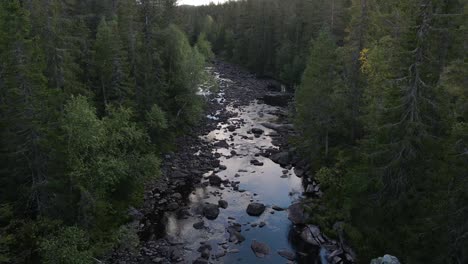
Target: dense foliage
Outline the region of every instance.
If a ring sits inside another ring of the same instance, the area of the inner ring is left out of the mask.
[[[175,1],[133,0],[71,0],[67,1],[55,0],[5,0],[0,3],[0,263],[92,263],[106,253],[121,240],[132,236],[132,231],[121,227],[128,221],[128,209],[142,202],[144,184],[159,174],[159,153],[170,147],[171,138],[196,122],[202,109],[202,102],[196,95],[199,83],[204,80],[205,55],[211,57],[209,44],[201,38],[196,47],[192,47],[184,33],[171,23],[175,15]]]
[[[468,263],[468,204],[467,103],[467,63],[466,59],[467,7],[463,0],[333,0],[329,1],[307,0],[247,0],[198,8],[186,7],[181,11],[186,15],[179,22],[194,39],[201,31],[211,41],[215,52],[262,75],[270,75],[296,87],[296,126],[301,135],[299,148],[311,164],[311,168],[325,193],[324,198],[314,201],[317,205],[311,219],[333,234],[332,226],[335,222],[344,221],[347,238],[357,250],[362,263],[366,263],[370,258],[387,253],[396,255],[405,263]]]

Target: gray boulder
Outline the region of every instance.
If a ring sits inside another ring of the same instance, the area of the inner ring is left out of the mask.
[[[312,225],[307,225],[302,231],[300,235],[303,241],[316,246],[320,246],[326,242],[325,238],[323,237],[319,227]]]
[[[218,202],[218,206],[221,208],[226,209],[228,206],[228,202],[224,200],[219,200]]]
[[[264,204],[258,203],[250,203],[247,208],[247,214],[248,214],[252,216],[259,216],[264,212],[266,208]]]
[[[400,264],[400,263],[397,257],[393,256],[387,254],[382,257],[377,258],[372,260],[371,263],[372,264]]]
[[[203,214],[207,219],[212,220],[216,219],[218,216],[220,212],[218,205],[208,203],[210,204],[205,204],[203,207]]]
[[[264,257],[270,253],[270,248],[266,244],[253,240],[251,246],[251,248],[257,257],[263,258]]]
[[[288,209],[288,218],[293,224],[297,225],[301,224],[305,224],[305,220],[304,209],[302,203],[298,202],[299,203],[292,204]]]
[[[218,176],[216,175],[212,175],[208,177],[210,185],[216,186],[220,186],[222,182],[222,179]]]
[[[290,162],[290,156],[288,152],[281,152],[271,156],[270,159],[276,163],[280,164],[281,166],[285,166],[289,164]]]

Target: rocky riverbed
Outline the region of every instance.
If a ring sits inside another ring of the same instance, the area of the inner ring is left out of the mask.
[[[285,99],[291,97],[280,93],[277,82],[266,79],[260,79],[237,67],[217,60],[209,71],[216,77],[220,90],[213,94],[202,89],[201,93],[207,100],[206,117],[191,133],[177,140],[177,152],[165,154],[161,177],[146,189],[144,208],[131,210],[135,225],[139,231],[141,245],[137,252],[122,250],[116,252],[111,262],[116,263],[351,263],[355,257],[352,250],[340,243],[324,236],[316,226],[306,225],[305,204],[302,199],[304,195],[321,196],[320,188],[308,173],[307,164],[296,155],[294,148],[288,146],[288,138],[295,133],[292,126],[287,120],[287,107],[277,103],[279,97]]]

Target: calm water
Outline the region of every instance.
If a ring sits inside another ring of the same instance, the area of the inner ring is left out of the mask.
[[[180,220],[173,214],[169,214],[166,229],[167,235],[173,241],[188,242],[184,247],[185,259],[190,262],[201,256],[197,250],[200,246],[200,242],[208,242],[214,249],[210,252],[215,255],[225,250],[220,244],[228,245],[227,254],[218,260],[210,260],[215,263],[287,263],[286,259],[278,255],[276,251],[284,249],[295,252],[295,238],[291,223],[287,217],[287,211],[275,211],[270,207],[274,205],[286,208],[299,199],[303,191],[301,179],[295,175],[293,169],[286,170],[269,159],[257,155],[264,149],[272,148],[272,138],[268,135],[275,132],[260,125],[265,122],[274,122],[277,118],[273,113],[280,109],[254,101],[249,105],[236,109],[228,105],[227,110],[238,113],[238,117],[230,118],[226,124],[220,124],[220,128],[210,132],[204,139],[213,143],[222,140],[227,140],[228,144],[234,143],[228,148],[215,148],[220,155],[220,162],[228,168],[223,171],[209,172],[206,177],[214,173],[224,179],[240,182],[238,188],[244,192],[235,191],[232,187],[227,187],[223,190],[217,187],[207,186],[197,188],[190,196],[190,211],[193,216],[188,219]],[[206,219],[201,216],[203,204],[207,202],[217,204],[220,199],[226,200],[229,205],[227,209],[220,208],[220,213],[217,219],[213,220]],[[225,229],[233,222],[243,225],[241,234],[247,239],[239,245],[228,242],[229,235]],[[264,258],[257,258],[250,247],[253,239],[267,244],[270,248],[270,254]],[[266,211],[259,217],[251,217],[245,212],[249,202],[257,202],[264,203],[267,207]],[[315,254],[312,248],[312,255],[300,259],[299,263],[319,263],[318,250]],[[257,138],[247,132],[255,127],[265,130],[261,137]],[[203,219],[207,229],[197,230],[193,228],[193,224]],[[226,126],[241,124],[241,127],[232,132],[228,131]],[[265,164],[262,166],[255,166],[250,163],[251,159],[256,159]],[[251,227],[251,224],[259,224],[265,222],[265,227]],[[238,155],[231,156],[233,149]],[[239,253],[228,253],[233,250]]]

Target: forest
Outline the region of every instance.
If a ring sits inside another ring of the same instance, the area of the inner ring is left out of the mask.
[[[213,81],[206,69],[215,60],[223,60],[247,69],[259,78],[271,78],[283,83],[294,96],[288,116],[298,134],[288,141],[298,149],[324,193],[311,210],[309,222],[322,226],[328,236],[337,238],[333,223],[344,222],[343,232],[362,264],[387,253],[397,256],[404,263],[468,263],[468,66],[466,49],[468,45],[468,7],[465,0],[243,0],[203,6],[179,6],[175,0],[1,0],[0,5],[0,263],[99,263],[122,244],[139,240],[136,231],[128,228],[128,209],[141,207],[146,186],[159,177],[163,154],[174,150],[174,141],[198,125],[204,114],[204,102],[197,93],[201,84]]]

